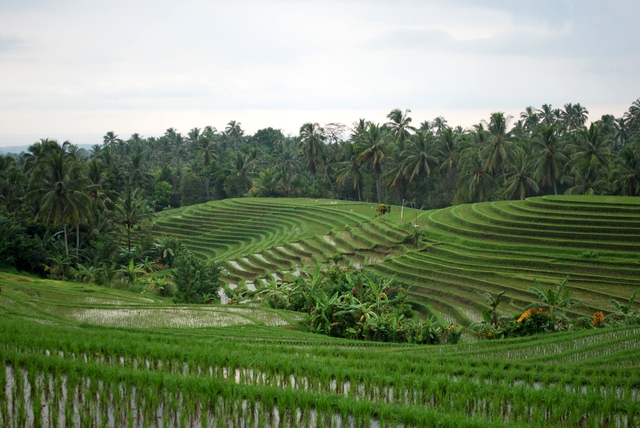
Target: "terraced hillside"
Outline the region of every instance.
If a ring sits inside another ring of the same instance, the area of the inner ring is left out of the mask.
[[[565,427],[638,426],[640,422],[640,329],[628,327],[552,334],[513,340],[479,342],[445,346],[422,346],[349,341],[295,330],[295,321],[280,323],[293,315],[287,312],[211,305],[173,306],[164,301],[102,287],[45,280],[0,272],[0,427],[69,426],[221,427],[226,426],[286,427],[341,426],[366,427],[517,427],[544,426]],[[186,322],[168,324],[163,317]],[[92,312],[102,316],[84,316]]]
[[[385,261],[375,268],[383,274],[395,274],[401,282],[414,285],[413,295],[435,308],[465,324],[480,318],[479,313],[484,304],[477,290],[495,292],[506,290],[507,304],[499,308],[504,312],[521,313],[524,307],[536,298],[528,290],[536,277],[543,285],[551,287],[561,282],[565,275],[570,275],[569,287],[585,305],[575,310],[589,316],[596,310],[612,310],[609,297],[625,301],[640,283],[640,200],[636,198],[610,197],[546,196],[530,198],[525,201],[507,201],[462,205],[423,213],[418,220],[424,233],[423,248]]]
[[[190,250],[203,257],[222,261],[228,273],[222,280],[232,285],[242,282],[252,283],[258,278],[272,275],[279,276],[294,272],[304,266],[327,262],[336,254],[343,256],[343,262],[349,262],[359,265],[377,263],[389,254],[399,254],[405,249],[399,247],[411,233],[411,227],[398,221],[400,213],[396,212],[389,216],[376,217],[376,204],[323,200],[299,199],[265,199],[254,198],[223,200],[166,212],[157,220],[157,231],[161,234],[170,234],[180,237]],[[413,211],[407,210],[406,216],[410,216]]]
[[[640,200],[636,198],[610,197],[547,196],[530,198],[525,201],[507,201],[461,205],[433,211],[405,211],[402,222],[398,208],[380,218],[375,216],[376,205],[323,200],[271,199],[239,199],[214,202],[166,213],[158,221],[160,233],[175,234],[183,239],[189,248],[202,256],[224,261],[229,273],[224,280],[232,285],[273,275],[281,276],[305,266],[325,262],[338,252],[344,256],[343,260],[360,266],[371,265],[382,275],[396,275],[397,280],[412,287],[411,293],[422,305],[423,310],[438,313],[448,320],[466,325],[478,319],[485,304],[477,291],[505,292],[506,302],[498,309],[505,313],[521,313],[524,307],[536,298],[529,290],[535,277],[544,285],[555,286],[568,274],[570,278],[569,287],[585,305],[574,311],[590,316],[596,310],[611,310],[610,297],[625,301],[640,283]],[[413,221],[421,225],[422,239],[419,248],[412,245]]]

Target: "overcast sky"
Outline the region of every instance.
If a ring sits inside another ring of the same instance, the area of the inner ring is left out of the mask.
[[[516,116],[528,105],[579,103],[588,108],[594,121],[606,112],[620,116],[640,94],[640,24],[640,0],[579,0],[337,1],[263,0],[177,1],[143,0],[110,1],[0,0],[0,146],[28,144],[46,137],[78,143],[101,143],[104,133],[112,130],[123,139],[136,132],[145,136],[160,135],[171,126],[183,133],[194,127],[214,126],[221,131],[230,120],[238,120],[249,134],[268,125],[296,135],[303,122],[341,122],[349,125],[360,117],[382,123],[391,108],[409,108],[415,124],[442,114],[452,125],[471,126],[498,110]]]

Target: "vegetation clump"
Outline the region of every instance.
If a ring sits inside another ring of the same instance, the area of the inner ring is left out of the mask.
[[[182,253],[175,262],[176,267],[173,276],[173,280],[177,289],[173,300],[177,303],[193,303],[197,304],[206,303],[210,303],[219,299],[218,292],[220,285],[220,277],[222,273],[222,269],[219,264],[212,261],[203,261],[188,251]]]
[[[381,278],[371,272],[334,265],[323,273],[318,266],[313,274],[307,277],[299,277],[292,283],[277,284],[273,280],[263,293],[263,298],[274,308],[294,310],[306,313],[305,325],[310,331],[331,336],[360,340],[386,342],[405,342],[421,344],[458,343],[463,330],[459,326],[446,324],[435,319],[416,319],[409,303],[407,290],[395,284],[393,277]]]

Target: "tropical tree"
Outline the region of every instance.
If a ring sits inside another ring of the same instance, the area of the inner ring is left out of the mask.
[[[44,169],[42,179],[38,188],[30,192],[28,198],[40,198],[40,208],[36,218],[43,218],[47,226],[57,227],[62,224],[64,234],[66,258],[69,256],[67,222],[71,222],[74,226],[78,226],[82,220],[92,216],[89,210],[90,202],[88,196],[83,192],[88,188],[89,183],[86,177],[82,175],[79,164],[68,154],[62,151],[54,151],[44,162]]]
[[[596,160],[590,159],[581,159],[575,164],[571,170],[571,175],[564,178],[564,181],[574,185],[565,192],[566,194],[589,195],[601,194],[608,188],[609,182],[605,179],[603,177],[600,170],[600,165]]]
[[[237,151],[239,147],[242,142],[242,138],[244,134],[244,130],[242,130],[240,123],[232,119],[227,125],[225,129],[225,133],[229,141],[233,144],[233,148],[234,152]]]
[[[392,134],[395,138],[396,142],[404,142],[406,138],[410,136],[411,132],[415,132],[416,128],[410,125],[412,120],[408,115],[412,110],[406,109],[404,113],[399,109],[393,109],[387,116],[388,120],[387,125],[392,129]]]
[[[380,126],[376,124],[370,123],[363,135],[358,141],[360,153],[357,158],[357,161],[369,165],[375,177],[378,203],[382,203],[383,195],[383,190],[381,177],[382,175],[382,169],[381,160],[385,157],[384,136]]]
[[[299,133],[299,136],[303,152],[308,162],[309,172],[314,176],[319,166],[324,160],[325,155],[324,134],[323,128],[317,123],[306,123],[301,126]]]
[[[608,318],[619,319],[626,322],[628,319],[634,315],[633,309],[632,309],[635,302],[638,291],[637,287],[633,292],[627,304],[621,303],[614,299],[609,299],[616,309],[615,313],[609,315]]]
[[[504,173],[507,162],[512,161],[514,156],[513,149],[513,145],[509,138],[507,130],[507,124],[508,118],[501,112],[492,113],[487,129],[489,136],[486,146],[482,149],[481,154],[485,161],[484,169],[488,172],[495,175],[498,171],[502,171],[504,182],[506,185],[506,176]]]
[[[561,145],[557,135],[557,131],[555,126],[540,126],[534,137],[532,144],[532,148],[534,152],[535,160],[534,168],[537,176],[543,186],[548,184],[552,186],[557,196],[557,182],[562,173],[564,166],[568,160],[567,156],[563,153]]]
[[[525,308],[525,310],[538,309],[542,310],[549,315],[556,329],[560,327],[559,321],[569,321],[564,310],[580,305],[580,301],[572,296],[572,294],[566,287],[569,280],[568,274],[561,283],[557,286],[555,290],[550,288],[545,290],[538,280],[534,278],[535,287],[529,287],[529,290],[541,301],[532,303]]]
[[[131,232],[135,225],[139,223],[141,219],[145,217],[149,212],[149,211],[146,201],[142,198],[140,189],[133,189],[129,186],[125,191],[118,202],[116,204],[116,209],[119,218],[119,222],[125,226],[127,230],[127,241],[129,253],[131,250]]]
[[[415,135],[411,138],[406,150],[402,152],[401,157],[403,160],[403,170],[411,183],[417,176],[424,176],[425,180],[431,175],[431,169],[430,165],[435,165],[438,161],[436,157],[431,154],[434,143],[434,136],[429,132],[417,131]]]
[[[484,321],[489,324],[495,329],[499,328],[500,322],[499,315],[497,311],[497,308],[501,302],[503,296],[506,291],[501,291],[495,296],[488,292],[477,292],[485,301],[489,305],[489,309],[483,309],[482,313]]]
[[[573,146],[575,151],[571,158],[572,163],[575,163],[581,160],[589,160],[598,165],[606,166],[609,162],[610,153],[609,141],[607,141],[601,131],[601,125],[598,123],[592,123],[589,128],[583,128],[578,131],[578,144]]]
[[[118,136],[112,131],[110,131],[105,134],[103,138],[103,142],[106,147],[115,148],[122,140],[118,138]]]
[[[336,171],[336,180],[338,184],[342,186],[346,181],[350,181],[353,185],[353,189],[357,191],[358,201],[362,201],[361,192],[361,188],[364,177],[364,168],[362,168],[362,164],[357,160],[358,156],[354,152],[354,145],[348,142],[345,146],[345,150],[348,154],[348,159],[338,164],[338,168]]]
[[[519,149],[513,162],[510,167],[511,174],[506,184],[505,195],[508,199],[514,199],[517,197],[522,200],[529,196],[539,193],[539,187],[535,180],[532,177],[532,166],[531,159],[527,154],[524,149]]]
[[[481,202],[486,200],[492,193],[495,186],[495,180],[492,176],[485,168],[486,163],[475,149],[470,149],[471,151],[466,153],[463,158],[462,165],[463,173],[460,179],[461,186],[467,194],[472,202]]]
[[[459,161],[460,151],[458,135],[450,128],[446,128],[441,134],[437,141],[435,149],[436,156],[439,161],[439,170],[447,170],[453,168],[457,168]]]
[[[640,156],[636,150],[630,146],[626,146],[619,154],[615,161],[616,167],[612,172],[612,181],[615,192],[627,196],[640,196]]]

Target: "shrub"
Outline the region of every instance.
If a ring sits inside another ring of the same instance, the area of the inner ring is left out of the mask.
[[[205,262],[189,252],[185,252],[175,259],[176,270],[173,275],[173,279],[176,287],[176,293],[173,300],[177,303],[209,303],[218,299],[218,292],[220,285],[219,279],[222,272],[221,266],[212,261]]]

